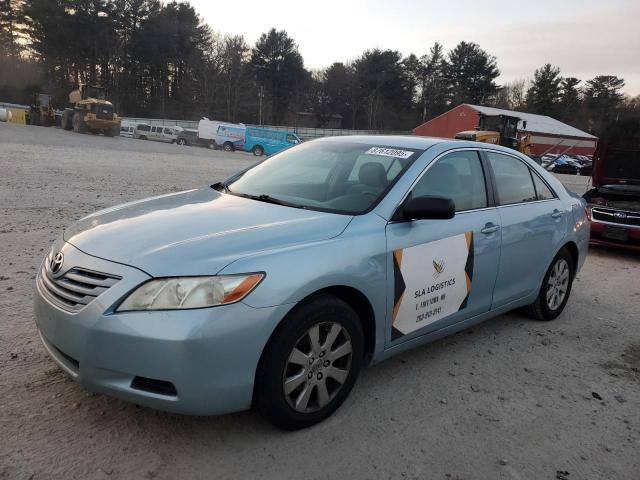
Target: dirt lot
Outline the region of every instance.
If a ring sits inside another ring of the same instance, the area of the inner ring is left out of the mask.
[[[37,337],[31,302],[35,271],[48,246],[64,226],[96,209],[147,196],[209,184],[253,162],[251,156],[117,138],[92,137],[51,129],[0,124],[0,402],[0,478],[36,479],[175,478],[284,478],[556,479],[639,479],[640,463],[640,255],[592,249],[563,315],[551,324],[537,323],[516,312],[496,318],[478,327],[389,360],[364,372],[350,398],[331,419],[313,428],[295,433],[278,432],[253,412],[209,418],[184,417],[151,410],[85,391],[65,377],[47,356]]]

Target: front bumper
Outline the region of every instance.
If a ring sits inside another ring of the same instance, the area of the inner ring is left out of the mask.
[[[640,251],[640,227],[621,224],[616,224],[608,222],[602,222],[591,218],[590,222],[591,234],[590,244],[598,246],[621,248]],[[626,230],[628,236],[626,241],[611,239],[603,236],[603,232],[606,227],[613,227]]]
[[[35,302],[36,323],[46,349],[56,363],[87,390],[106,394],[142,405],[174,412],[198,415],[214,415],[247,409],[251,405],[255,372],[263,349],[270,335],[292,305],[264,308],[254,308],[242,303],[212,308],[178,311],[113,313],[110,309],[130,291],[150,277],[140,270],[87,255],[66,242],[62,248],[66,267],[79,267],[120,276],[121,280],[77,313],[68,312],[49,301],[38,281]],[[161,381],[160,385],[173,385],[175,393],[149,388],[148,380]]]

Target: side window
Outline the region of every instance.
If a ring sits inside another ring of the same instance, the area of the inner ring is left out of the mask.
[[[425,196],[435,196],[449,198],[454,201],[457,212],[487,207],[487,199],[485,179],[478,153],[474,151],[461,151],[448,154],[437,161],[423,176],[415,186],[411,193],[412,197]]]
[[[488,159],[493,171],[497,188],[498,198],[499,205],[507,205],[535,201],[537,198],[529,167],[521,161],[514,157],[493,152],[487,152]]]
[[[531,174],[532,175],[538,200],[548,200],[556,197],[550,189],[535,172],[532,171]]]

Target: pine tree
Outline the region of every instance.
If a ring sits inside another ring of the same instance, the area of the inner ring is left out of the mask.
[[[455,106],[463,103],[480,104],[490,104],[498,90],[495,80],[500,73],[497,67],[496,59],[483,50],[477,44],[462,41],[448,54],[447,77],[450,87],[450,103]]]
[[[549,64],[546,64],[535,71],[532,83],[527,93],[527,105],[530,112],[555,117],[558,116],[562,92],[562,78],[560,75],[560,69]]]

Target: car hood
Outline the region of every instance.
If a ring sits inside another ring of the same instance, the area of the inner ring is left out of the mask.
[[[594,159],[594,168],[592,174],[593,185],[596,187],[601,187],[605,188],[613,186],[619,186],[613,190],[623,191],[628,189],[631,192],[637,192],[640,187],[640,146],[626,147],[628,146],[603,145],[599,147]]]
[[[205,188],[156,197],[126,204],[97,212],[80,220],[64,232],[64,239],[87,254],[139,268],[152,276],[205,275],[215,274],[230,263],[246,255],[261,251],[330,239],[342,233],[353,217],[349,216],[298,209],[253,200]]]

